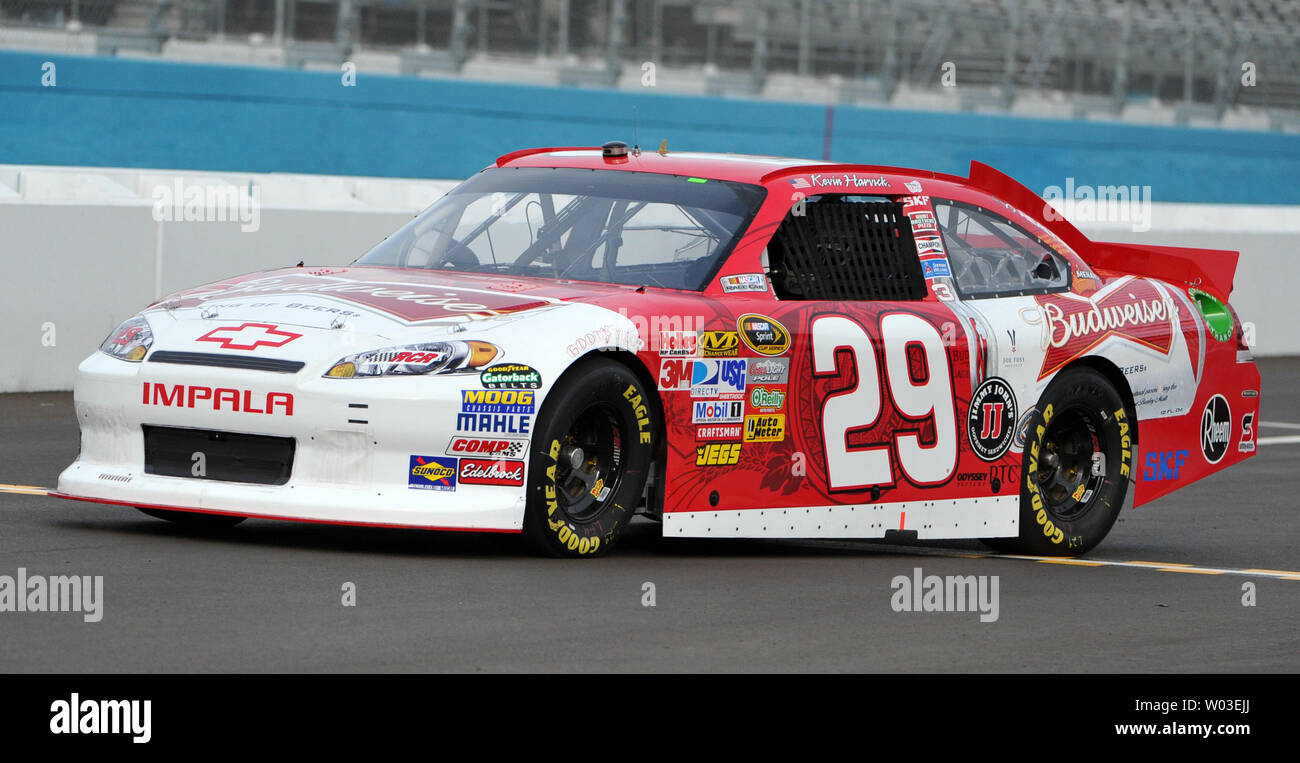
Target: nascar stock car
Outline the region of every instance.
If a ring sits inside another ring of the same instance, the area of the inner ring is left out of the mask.
[[[292,267],[237,277],[170,295],[125,322],[80,366],[75,392],[82,451],[58,479],[58,497],[136,507],[166,519],[218,526],[256,517],[353,524],[522,533],[545,554],[590,557],[608,552],[637,512],[658,520],[668,537],[983,539],[995,548],[1042,555],[1082,555],[1109,533],[1132,482],[1137,506],[1253,455],[1260,377],[1229,299],[1237,253],[1090,241],[1028,189],[988,166],[973,162],[968,178],[919,170],[724,154],[641,152],[615,140],[599,148],[553,148],[513,152],[464,182],[348,267]]]

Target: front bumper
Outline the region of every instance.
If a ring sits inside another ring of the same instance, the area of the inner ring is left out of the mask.
[[[478,388],[478,376],[456,376],[330,380],[305,372],[289,374],[155,363],[128,363],[97,353],[80,364],[75,391],[76,410],[81,433],[81,454],[59,477],[57,496],[109,503],[307,521],[446,529],[517,531],[522,527],[525,497],[524,486],[457,483],[452,490],[416,489],[410,486],[412,456],[445,457],[452,437],[476,435],[456,430],[462,390]],[[295,438],[296,450],[290,479],[283,485],[250,484],[145,473],[144,425],[191,428]],[[232,410],[233,403],[216,410],[209,400],[158,405],[150,397],[155,384],[170,392],[176,388],[229,389],[249,393],[250,410]],[[283,403],[285,394],[292,396],[291,412]],[[272,393],[281,404],[266,405]],[[515,432],[509,438],[527,438],[527,434]]]

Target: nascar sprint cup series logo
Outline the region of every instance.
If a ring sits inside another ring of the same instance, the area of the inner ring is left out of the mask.
[[[1011,445],[1016,432],[1017,412],[1014,395],[1005,381],[994,376],[981,384],[972,397],[968,418],[968,433],[971,446],[977,456],[984,461],[995,461],[1001,458]]]

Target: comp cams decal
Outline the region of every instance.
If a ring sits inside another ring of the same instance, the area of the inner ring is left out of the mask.
[[[451,439],[446,451],[447,455],[454,456],[469,456],[483,458],[515,459],[523,457],[529,441],[522,439],[456,437]]]

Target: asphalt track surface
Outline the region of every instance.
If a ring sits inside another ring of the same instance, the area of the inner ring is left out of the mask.
[[[1088,559],[1127,564],[1087,566],[993,556],[977,543],[898,545],[885,543],[663,540],[655,523],[638,521],[612,557],[568,562],[530,557],[515,536],[356,528],[254,520],[215,535],[191,531],[123,508],[0,491],[0,574],[103,575],[103,621],[87,624],[79,614],[0,612],[0,672],[132,672],[719,671],[1296,672],[1300,660],[1300,359],[1260,360],[1264,380],[1262,422],[1294,423],[1295,428],[1262,426],[1260,451],[1253,459],[1135,511],[1127,508],[1108,538]],[[0,396],[0,483],[54,487],[58,473],[77,453],[78,436],[69,393]],[[998,575],[1000,608],[996,622],[982,622],[976,612],[908,613],[891,610],[891,579],[920,567],[926,575]],[[355,583],[357,607],[341,606],[343,583]],[[645,582],[655,585],[655,607],[642,606]],[[1246,583],[1254,584],[1256,606],[1242,606]]]

